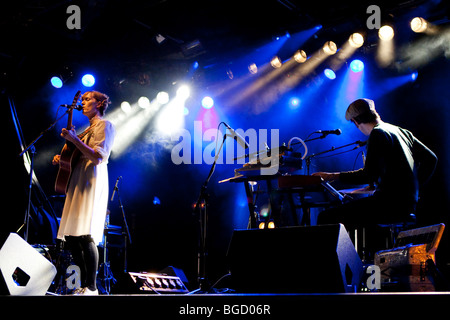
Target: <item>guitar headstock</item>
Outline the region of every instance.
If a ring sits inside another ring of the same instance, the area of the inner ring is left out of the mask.
[[[78,101],[81,95],[81,91],[79,90],[78,90],[74,97],[72,104],[69,110],[68,111],[68,118],[67,125],[66,129],[69,130],[72,128],[72,121],[73,109],[76,108]]]
[[[79,90],[78,90],[74,97],[71,107],[72,109],[76,107],[78,103],[78,99],[79,100],[81,95],[81,91]]]

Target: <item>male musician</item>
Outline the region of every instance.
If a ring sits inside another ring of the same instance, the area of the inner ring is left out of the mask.
[[[355,184],[371,184],[375,186],[374,196],[351,201],[338,207],[326,210],[320,213],[318,219],[318,224],[335,223],[342,223],[349,227],[372,224],[400,222],[408,221],[410,214],[414,213],[418,199],[419,187],[426,183],[432,175],[436,166],[437,158],[435,154],[421,142],[409,131],[393,125],[383,122],[375,109],[374,101],[369,99],[358,99],[350,104],[346,112],[345,118],[355,124],[362,133],[368,136],[366,161],[364,167],[356,171],[331,173],[325,172],[317,172],[312,174],[321,177],[326,181],[339,180],[344,183]]]
[[[77,135],[74,129],[62,129],[61,136],[68,141],[72,142],[82,155],[74,166],[67,189],[66,198],[57,237],[65,241],[71,252],[76,264],[80,267],[81,271],[82,288],[75,294],[92,295],[97,295],[96,278],[99,257],[98,256],[97,244],[102,241],[108,198],[108,176],[107,165],[114,139],[115,131],[113,125],[108,121],[102,118],[110,102],[108,95],[95,91],[88,91],[82,95],[83,114],[89,119],[90,125],[82,134]],[[53,157],[52,164],[57,165],[61,160],[60,154]]]

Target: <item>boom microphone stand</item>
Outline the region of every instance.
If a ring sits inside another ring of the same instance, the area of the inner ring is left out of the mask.
[[[367,141],[358,141],[360,140],[353,142],[348,144],[337,147],[333,147],[327,150],[316,153],[306,157],[305,162],[306,160],[307,168],[307,173],[309,176],[310,172],[310,167],[311,161],[314,157],[331,152],[354,145],[357,145],[352,149],[348,150],[348,152],[359,148],[362,147],[367,144]]]
[[[201,292],[209,292],[210,288],[208,282],[206,269],[207,247],[207,233],[208,217],[207,212],[209,196],[207,192],[207,186],[212,175],[214,173],[218,157],[222,149],[228,134],[224,134],[221,145],[216,155],[213,163],[208,175],[201,188],[199,196],[194,207],[194,212],[198,209],[199,217],[199,230],[198,257],[198,266],[197,271],[199,286],[199,288],[189,293],[191,294]]]
[[[37,141],[45,134],[53,128],[60,119],[61,119],[74,108],[67,108],[66,112],[56,119],[48,128],[41,132],[37,138],[33,140],[30,144],[23,149],[19,156],[23,156],[26,151],[30,150],[31,155],[30,156],[29,180],[28,191],[28,201],[27,208],[25,214],[24,222],[20,228],[18,229],[16,233],[19,233],[22,228],[26,226],[24,233],[24,240],[28,242],[29,224],[31,204],[31,195],[33,179],[34,167],[34,158],[36,151],[34,146]]]
[[[123,205],[121,199],[118,184],[119,180],[123,177],[119,176],[117,179],[113,192],[111,199],[113,202],[115,193],[117,193],[118,203],[119,203],[119,207],[121,210],[125,229],[126,233],[125,232],[124,251],[124,273],[128,272],[127,271],[127,242],[129,242],[129,244],[132,244],[131,236],[130,233]]]

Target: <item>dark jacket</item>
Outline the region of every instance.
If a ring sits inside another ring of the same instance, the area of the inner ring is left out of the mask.
[[[354,171],[340,173],[340,181],[352,184],[374,184],[376,188],[374,196],[378,197],[382,200],[390,202],[394,201],[408,207],[415,206],[418,200],[419,192],[419,187],[428,181],[435,169],[437,161],[436,155],[420,141],[409,131],[387,123],[382,122],[375,126],[369,136],[367,146],[367,154],[364,168]]]

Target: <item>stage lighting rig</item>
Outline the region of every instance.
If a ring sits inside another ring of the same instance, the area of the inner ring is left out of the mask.
[[[275,68],[280,68],[282,65],[282,63],[279,57],[277,56],[276,56],[272,58],[270,62],[271,66]]]
[[[83,85],[86,87],[92,87],[95,83],[95,77],[91,74],[85,74],[82,78],[81,80]]]
[[[359,48],[360,47],[364,44],[364,38],[362,34],[358,33],[353,33],[349,38],[349,40],[348,40],[351,47],[355,48]]]
[[[332,41],[327,41],[323,46],[323,52],[327,54],[328,55],[332,55],[336,53],[337,51],[337,45]]]
[[[293,56],[295,61],[299,63],[302,63],[306,61],[307,59],[307,54],[302,50],[297,50]]]
[[[202,99],[201,103],[203,108],[206,109],[210,109],[214,106],[214,102],[213,98],[209,97],[210,96],[206,96]]]
[[[161,104],[162,105],[167,104],[169,101],[169,94],[166,92],[162,91],[158,93],[156,97],[157,102]]]
[[[380,39],[385,41],[392,40],[394,36],[394,30],[391,26],[387,25],[384,25],[379,29],[378,34]]]
[[[143,96],[138,99],[138,106],[141,108],[145,109],[150,107],[150,101],[148,97]]]
[[[256,74],[258,72],[258,68],[256,64],[255,63],[251,63],[248,67],[249,72],[252,74]]]
[[[336,75],[335,72],[331,69],[327,68],[324,70],[324,74],[328,79],[332,80],[336,79]]]
[[[53,76],[50,81],[53,87],[58,88],[58,89],[62,87],[63,85],[63,81],[60,77],[56,76]]]
[[[350,68],[352,71],[356,73],[361,72],[364,68],[364,64],[361,60],[357,59],[354,59],[350,64]]]
[[[431,34],[435,34],[439,32],[439,28],[434,24],[421,17],[416,17],[411,20],[410,25],[411,29],[416,33],[425,33],[430,35]]]

